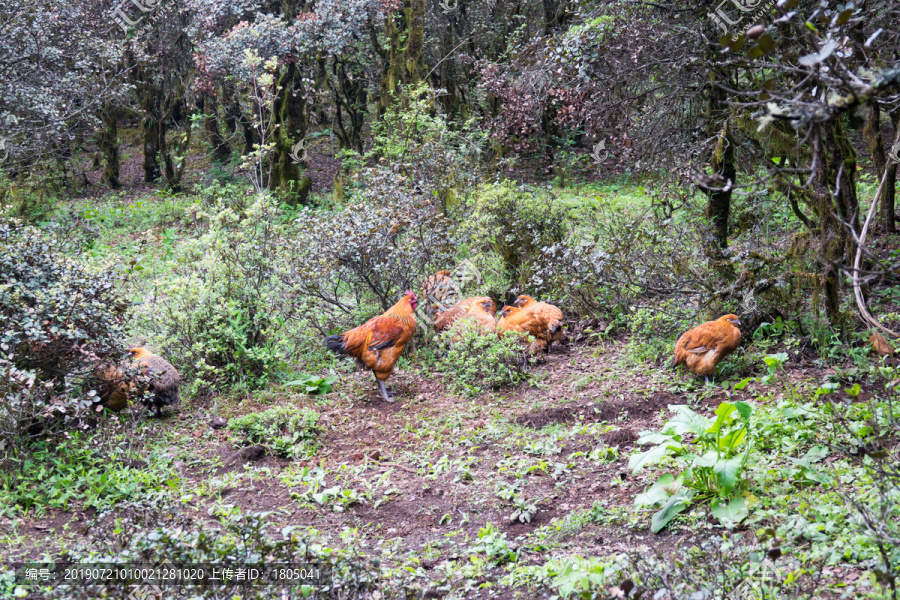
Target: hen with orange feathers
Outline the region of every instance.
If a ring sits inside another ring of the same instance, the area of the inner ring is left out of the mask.
[[[705,376],[708,382],[708,377],[715,373],[717,365],[737,348],[741,340],[740,321],[736,315],[729,314],[691,329],[679,337],[676,343],[672,368],[683,363],[691,373]]]

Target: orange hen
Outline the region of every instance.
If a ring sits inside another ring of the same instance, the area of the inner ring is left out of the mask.
[[[680,336],[675,345],[674,359],[671,364],[672,368],[683,363],[689,371],[697,375],[703,375],[709,381],[709,375],[714,374],[718,363],[734,351],[737,347],[741,339],[740,322],[737,316],[729,314],[691,329]]]
[[[401,354],[415,333],[416,323],[414,311],[417,305],[417,296],[411,291],[406,291],[403,298],[382,315],[371,319],[364,324],[340,335],[326,336],[326,347],[339,354],[353,357],[375,374],[382,397],[389,402],[393,401],[385,386],[385,382],[391,374]]]
[[[474,319],[481,327],[493,331],[496,323],[493,315],[496,313],[496,304],[488,297],[471,297],[461,301],[448,311],[442,313],[435,319],[434,328],[438,332],[449,329],[458,321],[464,319]]]
[[[538,315],[541,320],[547,324],[547,333],[546,337],[547,347],[547,353],[549,354],[554,342],[561,340],[565,323],[562,312],[559,308],[545,302],[539,302],[530,296],[522,294],[513,302],[513,306],[517,306],[523,310],[532,312]]]
[[[529,351],[534,354],[546,350],[550,337],[548,324],[538,312],[524,310],[515,306],[506,306],[501,310],[497,328],[498,332],[511,331],[525,332],[535,339],[529,346]]]
[[[564,320],[562,311],[557,307],[551,304],[536,301],[532,297],[525,295],[519,295],[513,305],[525,311],[529,311],[537,314],[542,321],[546,323],[547,329],[546,336],[546,351],[549,353],[553,343],[562,339],[563,334]]]

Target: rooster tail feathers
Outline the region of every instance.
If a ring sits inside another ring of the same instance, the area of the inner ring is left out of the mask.
[[[326,337],[325,342],[326,347],[330,350],[339,354],[346,354],[345,339],[343,334],[339,335],[331,335]]]

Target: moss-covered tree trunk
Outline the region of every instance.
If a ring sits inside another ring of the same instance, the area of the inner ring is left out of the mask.
[[[259,142],[259,138],[252,124],[252,119],[245,114],[241,108],[234,85],[230,82],[225,82],[222,87],[223,96],[222,103],[227,130],[236,133],[242,134],[244,141],[242,154],[246,155],[253,151],[254,144]]]
[[[423,60],[424,32],[426,0],[409,0],[407,42],[403,57],[403,84],[412,85],[420,83],[425,75]]]
[[[382,60],[382,71],[381,90],[378,105],[378,114],[382,115],[394,103],[398,85],[414,85],[420,83],[426,74],[423,59],[426,0],[406,0],[399,22],[392,13],[386,17],[384,33],[388,43],[387,51],[378,50]],[[379,48],[377,36],[372,33],[373,46]],[[401,49],[401,36],[406,33],[406,46]]]
[[[363,152],[362,130],[367,112],[368,96],[365,79],[361,74],[348,75],[348,65],[346,61],[334,58],[331,67],[332,77],[328,78],[328,84],[335,102],[335,110],[336,134],[342,148],[349,148],[361,153]]]
[[[373,46],[379,50],[382,60],[381,88],[377,107],[379,116],[383,115],[393,104],[398,86],[401,82],[401,60],[402,52],[400,46],[400,31],[393,14],[388,14],[385,20],[385,27],[384,32],[388,42],[388,47],[386,51],[382,51],[376,37],[373,33]]]
[[[852,254],[854,246],[845,225],[849,225],[858,231],[858,207],[855,203],[856,195],[854,176],[856,161],[852,147],[845,143],[839,119],[816,126],[820,149],[813,184],[814,194],[818,204],[819,224],[819,259],[823,265],[822,278],[822,287],[827,318],[835,327],[843,328],[845,320],[840,310],[840,271],[846,253]]]
[[[183,175],[187,162],[187,154],[190,146],[192,129],[190,118],[184,114],[183,123],[184,132],[169,144],[165,141],[166,132],[164,128],[160,133],[162,142],[162,153],[164,157],[165,176],[168,189],[175,192],[182,190]]]
[[[881,109],[879,103],[875,102],[870,106],[864,132],[872,158],[876,173],[879,178],[887,171],[880,201],[880,215],[884,224],[886,231],[892,233],[896,232],[894,214],[896,177],[897,163],[888,163],[884,147],[884,139],[882,133]],[[895,128],[900,114],[893,118]]]
[[[707,190],[707,216],[712,226],[715,245],[719,250],[727,248],[732,190],[736,181],[734,145],[729,133],[729,123],[730,113],[726,103],[726,93],[716,86],[716,81],[724,79],[727,73],[711,72],[709,86],[709,101],[707,115],[707,134],[711,137],[715,136],[717,140],[711,156],[710,166],[716,181],[713,185],[714,189]]]
[[[231,148],[227,141],[222,134],[218,116],[218,100],[211,94],[203,94],[204,128],[208,142],[212,149],[212,158],[217,162],[223,163],[228,161],[232,152]]]
[[[721,130],[711,158],[711,168],[713,172],[722,181],[720,189],[708,191],[707,217],[712,225],[715,241],[719,248],[724,249],[728,246],[730,207],[733,186],[736,180],[736,173],[734,145],[728,134],[728,127],[727,122]]]
[[[138,85],[139,103],[141,111],[141,132],[144,160],[143,159],[144,181],[150,183],[159,180],[161,176],[161,172],[158,159],[161,153],[159,130],[161,126],[158,117],[158,111],[159,95],[154,87],[148,83],[144,82]]]
[[[111,104],[107,104],[101,110],[99,115],[103,126],[97,138],[97,144],[104,158],[104,169],[100,182],[114,190],[121,187],[120,178],[120,167],[119,146],[117,126],[118,120],[118,108]]]
[[[279,94],[274,103],[275,121],[276,125],[273,134],[274,149],[272,174],[269,183],[269,190],[279,190],[290,205],[306,204],[312,181],[302,173],[306,167],[306,149],[297,145],[305,138],[308,125],[308,114],[300,79],[300,75],[294,63],[290,63],[277,80],[277,85],[281,87]]]
[[[898,163],[892,162],[889,167],[881,201],[881,209],[882,217],[887,231],[893,233],[897,233],[896,222],[895,203],[897,175]],[[894,111],[891,116],[894,132],[894,137],[890,139],[896,139],[896,132],[900,124],[900,112]]]

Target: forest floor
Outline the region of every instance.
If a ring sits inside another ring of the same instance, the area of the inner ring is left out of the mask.
[[[139,408],[121,415],[122,423],[108,422],[106,427],[139,427],[146,436],[146,452],[166,465],[184,516],[198,528],[219,528],[219,511],[269,512],[266,521],[278,529],[297,525],[314,538],[379,560],[386,573],[401,571],[424,596],[527,598],[538,593],[526,580],[509,580],[510,572],[527,573],[527,566],[543,567],[550,556],[611,557],[624,554],[668,557],[702,540],[726,537],[753,545],[754,527],[723,528],[701,506],[686,512],[658,535],[649,532],[650,510],[634,510],[634,498],[652,483],[652,468],[633,475],[627,465],[641,431],[658,429],[671,415],[668,405],[685,404],[710,418],[722,400],[745,400],[757,405],[784,406],[786,382],[801,390],[835,372],[801,360],[788,367],[776,384],[768,386],[758,381],[740,391],[704,383],[685,374],[631,360],[621,339],[563,347],[532,369],[531,384],[469,398],[448,394],[444,375],[406,364],[388,382],[399,395],[392,404],[380,399],[370,373],[348,372],[329,395],[315,398],[272,390],[241,400],[187,401],[160,420],[148,419]],[[298,463],[268,455],[263,447],[242,445],[242,437],[211,425],[216,417],[229,418],[283,404],[317,410],[323,431],[321,452],[313,459]],[[100,515],[74,498],[65,508],[0,520],[4,560],[47,558],[90,537],[98,520],[112,522],[119,516],[115,507]],[[794,476],[782,492],[767,500],[787,520],[793,512],[809,513],[810,489],[800,477]],[[850,561],[828,565],[825,580],[841,588],[867,579],[868,562]],[[517,498],[530,515],[511,520]],[[317,473],[317,490],[332,490],[314,500],[308,492]],[[864,388],[856,401],[869,401],[878,390]],[[836,451],[826,461],[856,460]],[[513,561],[499,557],[510,551],[516,555]],[[809,434],[800,427],[791,436]],[[830,493],[825,484],[815,493]]]

